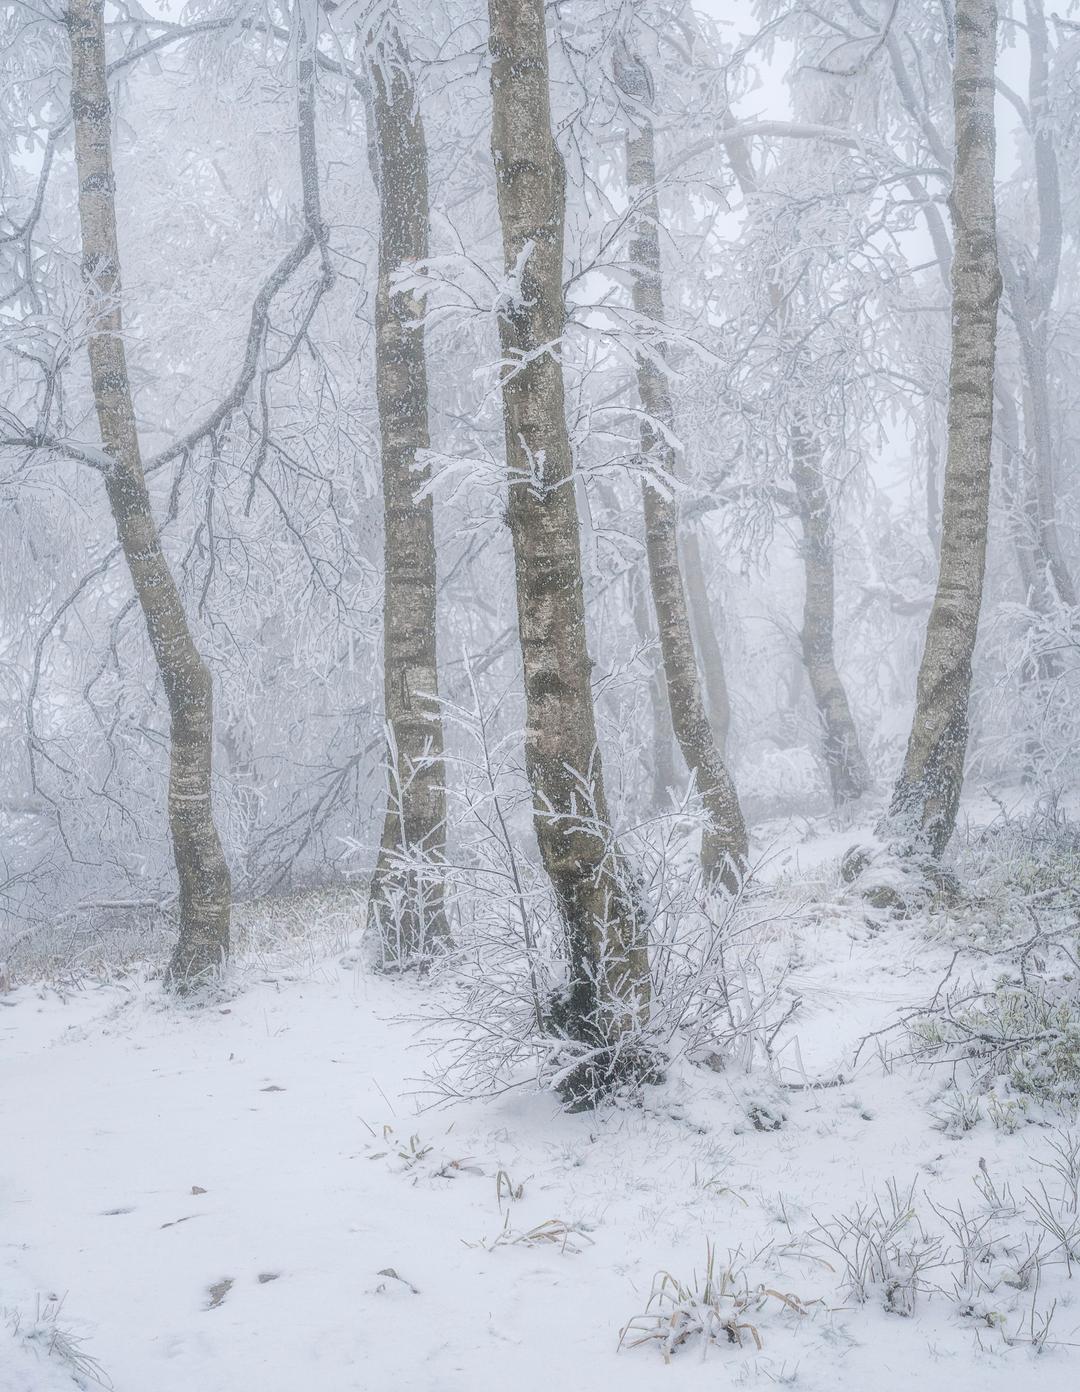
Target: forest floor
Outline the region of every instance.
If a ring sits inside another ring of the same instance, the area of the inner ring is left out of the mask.
[[[953,951],[914,926],[822,911],[791,925],[791,985],[803,999],[776,1071],[745,1076],[681,1064],[637,1106],[569,1116],[548,1095],[520,1092],[418,1113],[415,1089],[426,1059],[409,1018],[427,987],[373,976],[355,966],[340,932],[248,956],[221,1004],[188,1013],[166,1005],[148,974],[66,990],[22,984],[0,1000],[0,1392],[51,1392],[101,1379],[121,1392],[485,1392],[793,1385],[813,1390],[1074,1389],[1080,1344],[1080,1274],[1049,1264],[1034,1291],[998,1281],[981,1306],[956,1299],[957,1264],[930,1270],[910,1316],[887,1311],[880,1292],[858,1305],[822,1229],[897,1188],[932,1235],[949,1209],[982,1214],[981,1176],[1018,1196],[1037,1187],[1051,1124],[955,1129],[934,1116],[943,1071],[892,1059],[870,1044],[851,1062],[860,1040],[933,994]],[[658,1274],[704,1279],[707,1241],[752,1299],[715,1344],[691,1340],[666,1367],[657,1344],[619,1333],[647,1308]],[[851,838],[790,838],[774,847],[773,874],[809,894]],[[1021,1230],[1030,1220],[1002,1208],[991,1220]],[[1030,1341],[1056,1299],[1051,1328],[1039,1350]]]

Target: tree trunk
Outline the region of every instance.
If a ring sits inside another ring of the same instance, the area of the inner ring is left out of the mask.
[[[694,774],[707,816],[701,847],[702,869],[708,881],[721,881],[734,892],[747,868],[748,837],[737,793],[715,739],[706,710],[683,579],[679,548],[679,505],[672,493],[646,482],[642,485],[650,585],[657,617],[669,705],[676,739],[689,770]],[[664,321],[654,134],[650,120],[634,113],[626,144],[629,189],[634,208],[629,258],[634,269],[633,302],[637,314],[660,326]],[[642,455],[657,461],[661,474],[675,483],[674,411],[665,375],[654,357],[640,354],[637,365],[638,387],[644,414],[641,435]],[[644,68],[639,58],[633,70]]]
[[[423,300],[407,290],[393,290],[391,279],[403,265],[428,256],[429,220],[426,143],[407,48],[395,30],[370,64],[370,110],[374,133],[372,160],[380,201],[380,243],[375,311],[377,392],[380,426],[384,530],[384,699],[389,738],[387,806],[379,855],[370,887],[368,927],[376,932],[385,965],[399,967],[422,961],[447,937],[440,867],[444,855],[446,806],[442,719],[438,700],[436,637],[436,556],[432,497],[415,497],[430,477],[426,464],[417,465],[417,455],[429,447],[428,402]]]
[[[72,105],[84,276],[94,312],[87,342],[93,392],[103,447],[112,464],[105,478],[108,498],[168,701],[171,727],[168,816],[179,885],[179,936],[168,971],[168,981],[178,991],[189,991],[205,983],[228,957],[231,880],[213,819],[211,793],[213,727],[211,678],[192,639],[181,597],[165,558],[145,482],[123,340],[120,269],[111,150],[111,113],[106,74],[103,0],[72,0],[68,17],[72,60]]]
[[[1027,383],[1024,414],[1026,439],[1033,468],[1038,531],[1037,546],[1046,583],[1055,592],[1046,597],[1052,607],[1057,602],[1075,609],[1078,598],[1057,529],[1050,387],[1050,317],[1059,277],[1062,246],[1062,215],[1060,174],[1050,101],[1048,56],[1050,46],[1043,0],[1024,0],[1029,54],[1029,107],[1039,219],[1039,230],[1032,273],[1023,279],[1016,273],[1013,256],[1004,255],[1002,268],[1019,341]],[[1025,247],[1021,252],[1030,268],[1030,258]]]
[[[805,595],[801,641],[805,665],[822,724],[823,748],[835,805],[842,806],[864,796],[870,785],[870,777],[844,687],[836,666],[834,640],[835,584],[831,505],[821,471],[821,458],[815,437],[798,427],[791,431],[792,476],[803,535],[801,547],[805,578]]]
[[[1021,458],[1024,468],[1021,489],[1032,549],[1036,557],[1039,576],[1031,601],[1038,612],[1051,616],[1058,605],[1076,607],[1077,595],[1058,535],[1056,519],[1049,372],[1048,318],[1051,301],[1020,275],[1009,252],[1003,251],[1002,260],[1005,288],[1017,335],[1024,381],[1023,410],[1025,450]]]
[[[650,672],[649,677],[649,700],[652,723],[652,747],[650,763],[652,778],[652,804],[650,810],[655,812],[670,806],[670,795],[677,785],[671,718],[662,658],[657,655],[655,647],[655,632],[649,607],[647,576],[640,578],[636,571],[631,580],[631,610],[639,643],[649,649]]]
[[[801,641],[803,656],[823,731],[823,751],[835,805],[842,806],[861,797],[872,784],[846,692],[836,664],[834,637],[835,581],[831,502],[821,476],[821,448],[806,422],[792,427],[789,438],[792,457],[791,471],[803,533],[801,552],[804,569],[805,595]],[[728,150],[732,168],[745,197],[757,192],[757,179],[745,144],[734,141]],[[769,287],[770,300],[779,325],[785,327],[790,319],[792,299],[778,278],[772,278]]]
[[[956,156],[949,205],[953,223],[952,302],[952,342],[939,578],[919,674],[914,718],[903,768],[898,778],[884,829],[905,848],[939,859],[955,827],[967,748],[971,668],[982,598],[990,485],[995,345],[1001,281],[997,258],[994,192],[994,95],[997,17],[995,0],[957,0],[953,86]]]
[[[507,516],[514,549],[517,599],[526,699],[525,764],[534,796],[534,823],[543,864],[550,878],[567,935],[569,980],[566,996],[551,1012],[551,1027],[582,1047],[579,1064],[567,1072],[561,1089],[570,1105],[586,1104],[635,1065],[634,1035],[647,1016],[649,997],[647,950],[638,909],[609,840],[608,815],[591,688],[591,664],[586,645],[579,525],[572,478],[573,466],[566,422],[560,346],[565,320],[563,265],[566,171],[552,135],[544,0],[489,0],[493,115],[492,145],[508,287],[499,305],[505,444],[509,479]]]
[[[1040,600],[1046,596],[1046,573],[1040,570],[1022,496],[1026,483],[1018,415],[1011,389],[999,381],[995,389],[1003,500],[1018,570],[1024,605],[1040,611]],[[1028,710],[1034,710],[1038,704],[1038,689],[1043,683],[1055,680],[1060,671],[1057,653],[1052,651],[1021,662],[1018,674],[1020,687],[1026,693]],[[1029,785],[1036,781],[1038,746],[1030,726],[1024,740],[1024,760],[1021,770],[1021,780]]]
[[[687,597],[693,631],[701,664],[707,710],[717,750],[724,758],[730,730],[731,710],[722,650],[710,603],[698,532],[692,527],[683,526],[681,546]]]

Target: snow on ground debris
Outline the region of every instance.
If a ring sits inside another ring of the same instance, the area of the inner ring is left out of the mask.
[[[933,1127],[930,1103],[940,1078],[883,1063],[869,1048],[852,1076],[849,1059],[857,1039],[930,993],[950,954],[928,947],[902,925],[879,932],[823,914],[801,925],[792,978],[804,1001],[795,1036],[781,1054],[782,1079],[851,1080],[825,1089],[783,1090],[772,1080],[681,1066],[638,1107],[566,1117],[549,1097],[522,1093],[417,1115],[412,1086],[425,1061],[402,1017],[425,987],[370,977],[332,957],[299,980],[269,976],[222,1005],[191,1013],[166,1008],[155,985],[87,987],[67,997],[25,985],[7,997],[0,1024],[4,1138],[0,1161],[0,1270],[10,1317],[0,1327],[0,1392],[43,1392],[92,1382],[24,1333],[49,1296],[64,1300],[58,1319],[120,1392],[368,1392],[483,1392],[487,1389],[638,1389],[792,1385],[809,1389],[1062,1389],[1075,1387],[1080,1316],[1069,1280],[1057,1283],[1053,1337],[1041,1354],[1004,1338],[989,1316],[963,1317],[948,1293],[921,1299],[912,1318],[843,1300],[834,1254],[804,1235],[896,1182],[944,1206],[973,1203],[980,1160],[1000,1186],[1031,1184],[1039,1127],[1004,1135],[984,1123],[957,1136]],[[666,1366],[653,1343],[617,1350],[621,1328],[645,1311],[657,1272],[703,1276],[707,1241],[771,1295],[742,1315],[741,1343],[686,1347]]]

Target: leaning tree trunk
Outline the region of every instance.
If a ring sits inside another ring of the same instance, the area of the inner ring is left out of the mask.
[[[635,1064],[633,1039],[649,1008],[648,956],[639,912],[609,839],[607,806],[596,730],[585,625],[579,525],[572,479],[573,465],[566,421],[560,346],[565,324],[563,269],[565,170],[552,134],[544,0],[489,0],[493,115],[492,144],[508,288],[499,305],[505,443],[509,480],[507,516],[514,549],[518,614],[526,697],[526,766],[534,797],[534,823],[542,860],[554,890],[568,942],[569,980],[567,995],[552,1012],[551,1026],[579,1045],[580,1062],[565,1074],[562,1092],[571,1105],[585,1104]]]
[[[73,0],[68,14],[72,62],[72,110],[84,273],[93,312],[87,342],[94,399],[104,451],[111,461],[105,480],[108,498],[168,701],[171,722],[168,816],[179,885],[179,938],[167,973],[175,989],[186,992],[206,982],[229,954],[230,877],[212,815],[211,778],[213,727],[211,678],[192,639],[181,597],[164,555],[145,482],[123,340],[121,283],[111,146],[111,114],[106,69],[102,0]]]
[[[736,889],[747,867],[748,837],[737,793],[714,736],[704,702],[679,553],[679,505],[672,493],[646,481],[642,485],[650,584],[657,619],[669,703],[676,740],[701,795],[707,819],[702,838],[701,859],[705,879]],[[650,120],[634,113],[626,147],[629,186],[634,208],[629,254],[634,273],[632,296],[636,312],[659,327],[664,321],[654,134]],[[665,374],[653,356],[640,353],[637,368],[638,389],[643,409],[642,456],[656,460],[663,475],[675,482],[674,412]],[[636,74],[644,70],[640,59],[631,71]]]
[[[832,517],[829,495],[821,473],[821,455],[813,435],[797,426],[791,431],[792,473],[798,514],[802,528],[802,555],[805,577],[802,646],[804,661],[822,724],[823,750],[835,805],[842,806],[863,797],[871,782],[845,689],[836,666],[834,641],[835,581]]]
[[[918,679],[915,712],[903,768],[898,778],[884,829],[903,847],[939,858],[953,832],[964,773],[972,666],[982,597],[990,489],[995,345],[1001,281],[997,258],[994,189],[994,97],[997,16],[995,0],[957,0],[953,87],[955,134],[954,180],[949,202],[954,232],[952,271],[952,342],[939,578]]]
[[[375,931],[385,965],[400,967],[425,960],[447,936],[440,864],[444,856],[446,807],[442,721],[438,698],[436,639],[436,556],[432,498],[415,499],[430,475],[420,455],[429,445],[423,299],[409,290],[394,290],[392,278],[403,265],[428,256],[429,218],[426,142],[406,45],[397,33],[384,42],[370,66],[370,110],[373,122],[372,161],[380,198],[380,244],[375,308],[377,393],[380,425],[384,527],[384,705],[389,734],[388,797],[381,846],[370,889],[368,926]]]

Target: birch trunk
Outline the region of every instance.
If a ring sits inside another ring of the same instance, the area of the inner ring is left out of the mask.
[[[505,443],[509,480],[507,516],[515,555],[516,590],[526,698],[525,762],[534,797],[534,823],[543,864],[552,884],[568,941],[569,981],[566,996],[551,1013],[552,1029],[585,1047],[581,1063],[566,1076],[562,1092],[571,1105],[586,1104],[633,1065],[633,1036],[647,1015],[650,992],[647,953],[639,913],[608,839],[608,814],[591,687],[591,664],[586,645],[579,525],[572,478],[573,466],[566,422],[560,346],[565,320],[563,285],[565,171],[551,129],[544,0],[489,0],[493,118],[492,145],[506,270],[511,286],[499,305]]]
[[[717,750],[724,758],[730,730],[731,710],[722,649],[709,598],[704,566],[698,533],[692,528],[684,525],[681,548],[687,596],[692,626],[700,659],[706,706]]]
[[[1019,417],[1011,391],[999,382],[995,389],[997,428],[1003,495],[1024,602],[1039,611],[1040,600],[1046,596],[1046,571],[1040,568],[1026,510],[1027,502],[1023,495],[1026,484],[1024,459],[1020,441]],[[1052,651],[1021,662],[1017,676],[1031,706],[1037,705],[1037,689],[1040,684],[1055,681],[1060,671],[1057,653]],[[1029,784],[1035,780],[1038,748],[1034,734],[1030,730],[1024,741],[1024,762],[1021,773],[1022,781]]]
[[[642,486],[650,585],[658,626],[668,698],[676,741],[701,795],[708,821],[702,835],[701,862],[707,881],[721,881],[734,892],[747,868],[748,837],[737,793],[715,739],[705,707],[679,552],[679,505],[672,493],[645,482]],[[630,261],[634,268],[633,305],[638,314],[659,326],[664,320],[654,133],[650,120],[635,114],[626,147],[629,190],[635,210],[630,243]],[[654,358],[638,356],[637,381],[644,414],[641,435],[642,456],[658,461],[660,472],[675,484],[674,411],[664,372]]]
[[[895,787],[885,827],[909,849],[939,858],[953,832],[964,773],[972,663],[982,597],[990,487],[995,345],[1001,281],[997,258],[994,192],[994,93],[997,19],[995,0],[958,0],[956,7],[956,53],[953,76],[955,135],[954,180],[949,202],[953,225],[952,296],[952,341],[939,581],[929,620],[918,681],[915,713],[903,767]]]
[[[387,806],[379,854],[369,891],[369,928],[376,933],[385,965],[401,967],[423,960],[447,937],[440,864],[444,857],[446,808],[443,731],[438,695],[436,639],[436,556],[432,497],[415,500],[430,474],[417,455],[429,447],[428,400],[423,300],[407,290],[393,290],[392,277],[402,266],[428,255],[429,221],[427,149],[407,47],[396,32],[383,43],[370,68],[370,112],[373,124],[372,162],[380,199],[380,242],[375,310],[377,395],[380,427],[385,556],[383,620],[384,706],[389,735]]]
[[[168,971],[168,981],[178,991],[189,991],[205,983],[228,956],[231,882],[212,814],[211,777],[213,722],[211,679],[193,641],[179,591],[164,555],[145,482],[123,339],[121,280],[111,148],[111,112],[106,75],[103,0],[72,0],[68,19],[72,62],[72,108],[84,275],[94,313],[87,342],[94,399],[103,447],[112,464],[105,481],[108,499],[167,698],[170,715],[169,825],[179,884],[179,936]]]
[[[835,805],[842,806],[860,798],[868,791],[871,780],[845,690],[836,665],[834,638],[835,598],[835,572],[830,499],[821,472],[821,455],[815,437],[797,427],[791,431],[792,476],[802,531],[802,555],[805,579],[805,596],[801,639],[804,662],[822,724],[823,750]]]
[[[1048,32],[1042,0],[1025,0],[1025,13],[1029,59],[1028,105],[1038,211],[1038,234],[1033,257],[1026,244],[1010,246],[1003,237],[998,241],[1004,287],[1017,336],[1022,383],[1024,450],[1021,446],[1016,406],[1005,387],[996,392],[1003,442],[1008,464],[1004,476],[1013,522],[1014,540],[1026,604],[1053,629],[1063,607],[1075,609],[1078,597],[1056,523],[1053,417],[1050,389],[1050,317],[1059,277],[1062,246],[1062,219],[1060,173],[1054,140],[1048,124]],[[1061,653],[1054,646],[1021,667],[1021,681],[1028,686],[1056,681],[1063,670]],[[1029,735],[1025,780],[1033,778],[1039,741]]]
[[[650,650],[649,697],[652,731],[652,746],[650,764],[652,775],[652,804],[650,810],[656,812],[670,806],[670,794],[677,786],[672,725],[662,658],[658,659],[655,649],[656,636],[649,607],[647,577],[640,583],[636,573],[632,580],[631,610],[639,643]]]

